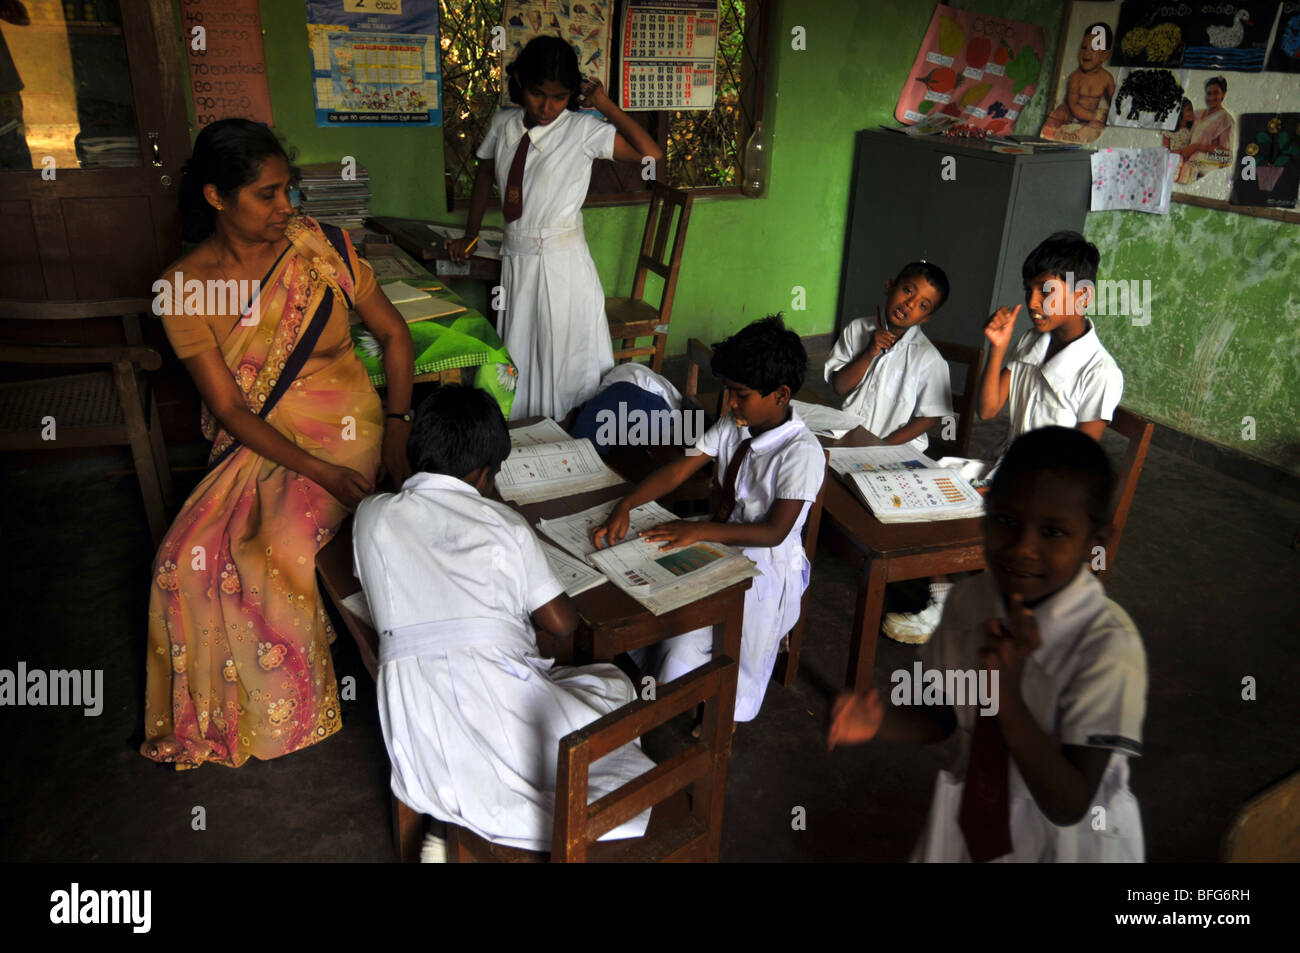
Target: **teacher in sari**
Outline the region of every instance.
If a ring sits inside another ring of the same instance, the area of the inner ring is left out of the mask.
[[[201,131],[180,183],[185,238],[199,242],[153,286],[166,333],[201,394],[203,432],[213,443],[209,471],[185,503],[155,557],[150,602],[144,756],[187,768],[209,762],[238,767],[251,756],[268,760],[328,738],[342,725],[329,644],[335,637],[316,589],[314,556],[356,504],[373,491],[380,463],[399,484],[410,473],[404,450],[409,431],[413,357],[410,333],[343,231],[294,214],[289,201],[291,168],[283,149],[268,128],[247,120],[228,118]],[[383,346],[389,405],[384,409],[352,347],[347,315],[351,306]],[[236,304],[227,296],[232,281],[243,293]]]

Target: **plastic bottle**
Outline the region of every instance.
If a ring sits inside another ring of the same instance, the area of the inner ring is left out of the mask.
[[[768,172],[768,162],[769,156],[763,122],[758,121],[746,147],[741,191],[749,197],[761,197],[765,191]]]

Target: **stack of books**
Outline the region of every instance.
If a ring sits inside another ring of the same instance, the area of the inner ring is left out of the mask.
[[[358,163],[355,168],[355,177],[344,179],[345,168],[340,162],[299,165],[300,179],[301,211],[315,219],[347,229],[360,228],[369,215],[368,201],[371,196],[368,171]]]
[[[114,136],[88,137],[78,136],[75,146],[81,168],[133,167],[141,165],[139,150],[139,142],[137,136]]]

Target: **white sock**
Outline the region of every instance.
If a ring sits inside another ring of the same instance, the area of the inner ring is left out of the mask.
[[[943,606],[953,585],[951,582],[931,582],[929,585],[930,600],[938,605]]]
[[[420,853],[420,863],[446,863],[446,841],[432,833],[428,833],[425,838]]]

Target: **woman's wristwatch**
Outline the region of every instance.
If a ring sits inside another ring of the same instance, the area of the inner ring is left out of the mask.
[[[387,418],[400,420],[408,424],[412,422],[413,418],[413,414],[409,411],[402,413],[387,413]]]

